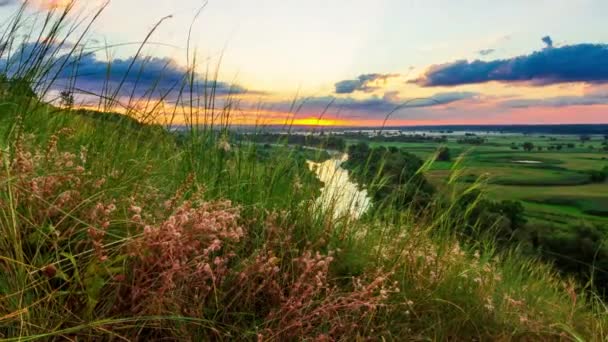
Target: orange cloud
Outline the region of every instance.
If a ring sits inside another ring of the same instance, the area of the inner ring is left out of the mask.
[[[51,10],[62,9],[66,8],[75,1],[73,0],[33,0],[28,2],[37,8],[44,10]]]

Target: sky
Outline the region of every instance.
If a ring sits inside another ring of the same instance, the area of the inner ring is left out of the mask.
[[[289,117],[297,124],[315,124],[368,126],[386,123],[392,125],[606,123],[608,122],[608,26],[605,22],[608,5],[606,0],[513,0],[507,1],[467,0],[458,1],[444,0],[208,0],[113,0],[103,11],[84,42],[89,48],[110,46],[79,60],[79,70],[86,70],[78,85],[96,93],[107,76],[107,61],[115,65],[114,83],[123,78],[119,73],[128,71],[139,44],[161,19],[165,18],[150,38],[141,55],[150,58],[132,65],[146,67],[145,77],[130,76],[126,81],[142,90],[160,84],[170,88],[186,70],[195,66],[199,80],[216,77],[218,103],[236,102],[239,114],[234,120],[244,123],[279,123]],[[34,16],[62,8],[68,0],[32,0],[28,12]],[[75,22],[101,6],[102,0],[82,0],[75,6],[71,18]],[[9,18],[23,0],[0,0],[0,18]],[[295,114],[291,104],[295,98],[302,104]],[[163,96],[138,90],[140,96]]]

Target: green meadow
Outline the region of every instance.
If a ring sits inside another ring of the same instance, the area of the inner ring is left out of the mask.
[[[370,142],[371,146],[393,146],[406,149],[424,159],[431,158],[440,146],[448,146],[451,156],[451,161],[436,161],[427,174],[436,186],[442,187],[450,173],[458,156],[463,157],[460,183],[464,186],[481,178],[487,183],[487,193],[493,198],[499,200],[517,200],[522,202],[526,209],[526,216],[532,221],[562,225],[567,225],[579,221],[602,223],[608,222],[608,181],[592,182],[589,171],[602,170],[608,166],[608,151],[604,149],[604,136],[591,136],[589,141],[581,142],[579,135],[523,134],[487,134],[479,133],[487,140],[479,145],[464,144],[456,142],[463,137],[456,134],[447,136],[447,142]],[[531,142],[535,147],[530,151],[525,151],[522,146],[526,142]],[[563,145],[560,151],[549,147]],[[355,143],[356,139],[348,142]]]

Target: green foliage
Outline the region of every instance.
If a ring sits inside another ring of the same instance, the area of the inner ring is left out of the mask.
[[[486,139],[482,137],[472,136],[466,136],[462,138],[458,138],[457,143],[462,144],[477,145],[481,145],[485,143],[486,141]]]
[[[353,146],[348,166],[357,180],[368,187],[379,206],[363,220],[337,219],[315,206],[321,185],[306,165],[306,160],[325,160],[329,153],[290,146],[290,137],[278,142],[243,138],[229,132],[231,104],[220,110],[208,105],[215,98],[194,99],[206,107],[189,109],[214,118],[200,126],[189,124],[182,133],[171,133],[163,127],[143,124],[136,108],[127,108],[128,115],[79,109],[63,110],[36,100],[32,85],[48,79],[48,44],[73,40],[69,33],[82,31],[50,13],[35,50],[42,55],[21,66],[28,78],[4,79],[3,97],[0,121],[0,338],[10,341],[43,340],[361,340],[376,338],[391,340],[495,340],[516,339],[549,340],[572,338],[607,339],[605,306],[556,275],[551,267],[506,249],[498,250],[495,240],[479,235],[476,240],[458,238],[457,227],[499,229],[500,242],[512,239],[524,226],[521,205],[514,202],[490,202],[475,197],[458,203],[459,194],[474,194],[477,184],[470,189],[451,189],[452,196],[439,196],[423,174],[428,167],[418,156],[395,147]],[[586,253],[602,246],[597,231],[582,231],[577,238]],[[303,144],[340,149],[340,140],[303,137]],[[21,27],[18,17],[10,26]]]
[[[238,141],[248,142],[260,144],[276,144],[281,145],[286,144],[291,145],[304,146],[341,151],[345,150],[345,141],[340,137],[332,135],[295,134],[280,134],[261,132],[257,132],[249,134],[239,134],[234,137]]]
[[[608,177],[608,167],[601,170],[593,170],[589,171],[591,181],[594,183],[604,183]]]
[[[530,152],[528,151],[532,151],[534,148],[534,144],[530,142],[524,142],[522,146],[524,150]]]
[[[8,78],[6,75],[0,74],[0,99],[11,102],[19,102],[25,100],[33,99],[37,99],[37,96],[32,87],[32,81],[25,78],[21,77]]]
[[[350,171],[358,183],[365,186],[378,204],[388,204],[399,209],[411,208],[419,210],[429,205],[432,200],[435,190],[422,174],[423,161],[414,154],[392,147],[387,148],[383,146],[371,148],[364,142],[350,146],[348,151],[349,159],[343,166]]]
[[[384,135],[381,131],[376,134],[371,136],[369,134],[361,132],[345,132],[341,135],[344,139],[378,143],[382,144],[391,143],[419,143],[423,142],[430,143],[443,143],[447,142],[447,136],[438,136],[422,134],[407,134],[403,132],[396,134]]]
[[[600,227],[596,225],[578,224],[566,230],[560,229],[545,225],[534,225],[529,228],[532,244],[544,259],[554,263],[561,272],[577,275],[583,283],[589,282],[589,285],[595,288],[604,296],[608,294],[608,247],[606,243],[606,227]]]
[[[461,212],[465,213],[466,224],[464,232],[469,236],[477,240],[490,237],[496,239],[500,244],[509,244],[519,231],[525,227],[527,220],[524,215],[524,208],[521,202],[508,200],[498,201],[493,201],[482,197],[482,194],[476,190],[467,193],[458,200],[457,205]],[[455,230],[460,227],[454,227]]]
[[[444,146],[445,147],[440,147],[438,151],[436,161],[451,161],[451,155],[450,150],[449,148]]]

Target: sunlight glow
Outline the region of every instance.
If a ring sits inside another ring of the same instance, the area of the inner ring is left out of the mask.
[[[50,10],[63,9],[69,6],[73,1],[74,0],[36,0],[30,2],[37,8],[44,10]]]

